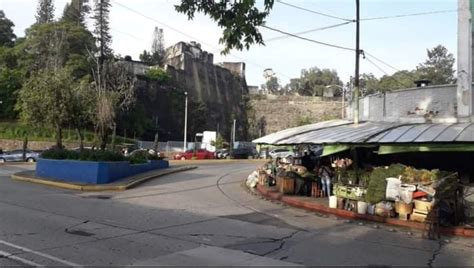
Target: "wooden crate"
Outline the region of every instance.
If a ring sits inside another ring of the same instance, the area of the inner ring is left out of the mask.
[[[420,222],[425,222],[427,216],[426,214],[422,214],[414,212],[414,213],[410,215],[410,220]]]
[[[287,177],[277,177],[277,185],[279,192],[283,193],[284,194],[294,194],[295,188],[295,181],[293,178]]]

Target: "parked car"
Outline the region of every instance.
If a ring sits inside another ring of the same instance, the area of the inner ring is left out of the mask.
[[[12,150],[14,151],[7,152],[3,152],[0,156],[0,163],[9,162],[19,162],[24,161],[23,158],[23,150]],[[25,161],[30,162],[36,162],[39,157],[40,154],[36,152],[30,150],[26,150],[25,153]]]
[[[225,158],[240,159],[249,159],[258,158],[258,152],[253,148],[245,147],[241,147],[243,148],[237,148],[232,150],[228,156]]]
[[[138,149],[134,150],[127,155],[129,156],[133,156],[139,154],[143,152],[147,153],[154,156],[155,152],[153,149],[145,149],[141,148],[143,149]],[[161,156],[160,152],[156,152],[157,155],[158,156],[160,157]]]
[[[221,149],[217,150],[214,154],[216,159],[224,159],[228,156],[229,152],[229,150],[227,149]]]
[[[279,149],[274,149],[269,152],[270,157],[273,159],[274,159],[278,157],[280,158],[293,157],[295,156],[294,152],[291,151],[287,149],[281,148],[277,148]]]
[[[177,160],[188,160],[193,159],[193,156],[197,157],[194,159],[214,159],[215,157],[213,152],[208,151],[204,149],[197,149],[195,150],[187,150],[187,151],[183,153],[179,153],[174,156],[174,159]],[[195,156],[194,154],[195,152]]]

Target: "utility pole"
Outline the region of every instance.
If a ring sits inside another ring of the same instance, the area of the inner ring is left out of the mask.
[[[184,92],[185,98],[185,114],[184,131],[184,139],[183,152],[186,152],[187,146],[187,117],[188,99],[187,92]]]
[[[234,118],[233,123],[233,146],[235,143],[236,129],[236,121]]]
[[[360,15],[360,0],[356,0],[356,50],[355,71],[355,83],[354,94],[354,124],[358,124],[359,122],[359,83],[360,85],[359,71],[360,47],[359,49],[360,41],[359,37],[360,33],[359,31]]]

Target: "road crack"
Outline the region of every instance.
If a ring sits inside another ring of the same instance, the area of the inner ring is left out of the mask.
[[[433,267],[433,265],[437,257],[441,252],[442,248],[443,247],[445,243],[444,242],[440,240],[438,243],[438,247],[433,253],[431,257],[428,261],[427,266],[429,267]]]
[[[282,249],[287,241],[287,240],[291,239],[297,234],[302,231],[298,230],[285,237],[283,237],[279,239],[275,239],[275,242],[280,242],[280,245],[276,248],[260,256],[266,256],[270,254],[274,253]]]

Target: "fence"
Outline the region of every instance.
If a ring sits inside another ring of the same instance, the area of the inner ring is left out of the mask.
[[[167,142],[158,142],[157,146],[158,151],[161,152],[171,154],[183,151],[184,141],[169,141]],[[196,148],[207,148],[212,144],[208,143],[196,142],[197,143],[191,142],[187,142],[187,148],[188,150]],[[145,149],[154,149],[154,141],[137,141],[137,147]],[[255,147],[254,143],[248,142],[235,142],[236,147]]]

